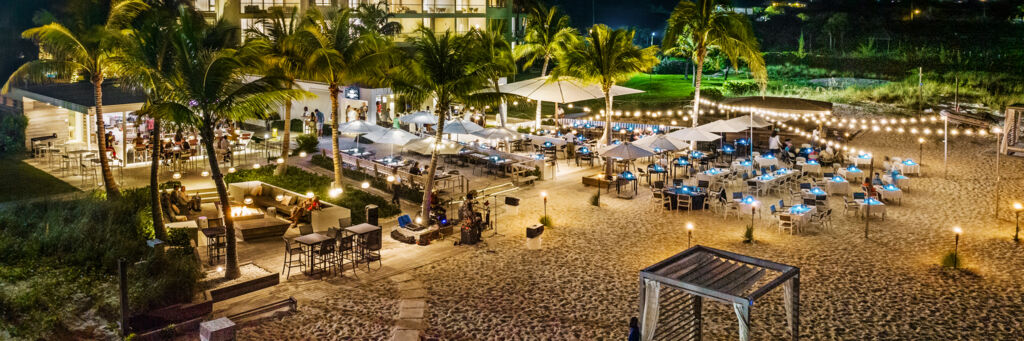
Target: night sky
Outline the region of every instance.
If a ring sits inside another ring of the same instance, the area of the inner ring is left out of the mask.
[[[580,28],[591,26],[592,13],[597,23],[603,23],[613,27],[632,26],[658,29],[663,28],[665,21],[679,0],[556,0],[551,2],[566,11],[571,17],[573,26]]]

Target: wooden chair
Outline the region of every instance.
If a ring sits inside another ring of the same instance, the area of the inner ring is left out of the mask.
[[[781,214],[779,217],[778,229],[781,234],[783,230],[789,230],[791,235],[794,233],[795,227],[795,222],[792,216],[788,214]]]
[[[285,254],[282,268],[282,272],[286,272],[286,281],[290,275],[290,269],[298,267],[302,271],[305,265],[302,259],[303,249],[299,246],[292,246],[291,241],[287,238],[282,236],[285,246]],[[296,259],[296,255],[299,255],[298,259]],[[287,272],[284,270],[287,269]]]

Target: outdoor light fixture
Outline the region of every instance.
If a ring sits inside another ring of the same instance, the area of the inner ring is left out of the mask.
[[[235,173],[236,171],[237,170],[233,167],[230,167],[228,170],[229,173]]]
[[[201,172],[201,174],[204,178],[205,177],[209,176],[210,173],[209,172],[204,170],[204,171]]]
[[[415,219],[415,223],[417,224],[421,224],[422,222],[422,218],[418,216]]]
[[[343,193],[343,189],[338,187],[333,187],[335,188],[331,188],[328,193],[330,197],[335,198],[339,196]]]
[[[692,235],[694,228],[694,224],[691,222],[687,222],[685,226],[686,230],[687,230],[688,248],[692,247],[691,246]]]
[[[258,163],[254,163],[256,164],[253,164],[252,168],[254,169],[258,169],[262,166]]]
[[[222,266],[218,266],[216,269],[217,272],[223,272],[224,270]]]
[[[302,157],[306,157],[307,155],[308,154],[304,151],[303,151],[299,153],[299,156]]]
[[[361,184],[361,188],[366,189],[370,187],[370,183],[366,181],[365,181]]]
[[[390,174],[387,178],[387,180],[390,184],[390,182],[394,182],[395,180],[395,176],[391,175]]]
[[[1014,202],[1012,206],[1015,212],[1016,224],[1015,234],[1013,239],[1015,242],[1019,242],[1019,217],[1021,212],[1024,211],[1024,205],[1021,204],[1023,203],[1018,202]]]
[[[542,191],[540,194],[543,199],[544,207],[544,216],[547,216],[547,208],[546,210],[547,203],[547,199],[548,195],[546,191]]]
[[[955,244],[954,253],[953,266],[955,270],[958,266],[958,247],[960,236],[961,235],[963,231],[962,230],[959,226],[954,226],[952,230],[955,234]]]
[[[311,191],[309,191],[305,194],[307,198],[312,198],[314,195],[315,194]]]
[[[178,180],[176,179],[181,179],[182,176],[181,173],[177,172],[175,172],[172,176],[173,179]]]
[[[243,201],[244,204],[247,205],[251,205],[253,203],[253,199],[252,198],[247,196]]]
[[[275,196],[275,200],[278,201],[282,201],[284,198],[285,197],[281,194],[279,194]]]
[[[284,158],[279,158],[275,161],[279,164],[283,164],[285,162]]]

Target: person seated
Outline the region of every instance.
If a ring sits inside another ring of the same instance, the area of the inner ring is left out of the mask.
[[[876,172],[872,180],[872,184],[875,185],[883,185],[882,179],[880,178],[880,174]]]
[[[289,219],[291,223],[288,228],[296,228],[300,221],[307,220],[311,215],[311,211],[320,209],[320,205],[319,198],[315,195],[304,200],[291,209]]]
[[[421,170],[420,170],[418,162],[414,162],[414,163],[410,168],[409,173],[415,175],[421,175]]]
[[[217,139],[214,146],[215,151],[219,160],[221,160],[224,162],[230,162],[231,154],[230,146],[230,142],[225,135],[220,135]]]
[[[863,184],[862,185],[862,189],[866,193],[868,198],[872,197],[876,197],[879,195],[878,194],[874,186],[872,185],[871,180],[865,179]]]
[[[195,195],[190,198],[188,197],[185,186],[178,186],[174,192],[174,196],[176,201],[183,204],[185,210],[197,212],[201,210],[201,200],[198,194]]]

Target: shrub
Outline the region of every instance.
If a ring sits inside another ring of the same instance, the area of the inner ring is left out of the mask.
[[[541,224],[548,228],[553,227],[553,222],[551,217],[547,215],[545,215],[540,217],[539,222]]]
[[[653,73],[658,74],[690,74],[692,70],[691,69],[690,63],[684,60],[674,59],[663,59],[660,63],[653,68]]]
[[[728,94],[736,96],[750,94],[760,92],[760,87],[756,82],[752,81],[728,81],[723,84],[723,88]]]
[[[590,204],[594,206],[600,206],[600,192],[597,193],[591,196],[590,200]]]
[[[318,150],[319,141],[317,136],[310,134],[303,134],[296,138],[297,148],[293,151],[293,155],[297,155],[301,152],[304,151],[310,154],[315,154]]]
[[[380,178],[365,174],[359,171],[343,168],[343,176],[358,181],[368,181],[373,187],[386,192],[392,191],[385,178]],[[417,188],[413,188],[400,184],[400,198],[419,204],[422,203],[423,195],[423,191]],[[316,154],[311,157],[311,163],[317,166],[328,170],[333,171],[333,160],[327,156]]]
[[[723,94],[722,94],[721,90],[713,88],[701,88],[701,97],[709,100],[718,101],[724,98]]]
[[[752,225],[747,225],[743,236],[743,242],[746,243],[753,243],[754,241],[754,230]]]
[[[0,114],[0,156],[16,154],[25,151],[25,129],[28,123],[27,119],[24,115],[10,114]]]
[[[168,231],[167,244],[171,246],[178,247],[189,248],[191,247],[190,242],[191,238],[187,229],[179,228],[175,228]]]
[[[292,132],[301,133],[303,130],[303,122],[301,119],[297,119],[293,118],[292,122],[290,127]],[[283,132],[284,128],[284,120],[276,120],[271,123],[271,127],[278,129],[279,132]],[[293,115],[295,114],[293,111]]]
[[[944,267],[951,268],[963,268],[963,258],[960,254],[950,251],[942,256],[940,264]]]
[[[352,223],[357,224],[365,222],[365,214],[364,207],[369,204],[378,205],[380,217],[390,217],[400,213],[400,209],[385,199],[349,186],[344,186],[342,195],[332,199],[328,194],[328,190],[333,179],[328,177],[319,175],[294,167],[287,168],[282,176],[276,176],[272,173],[276,165],[255,169],[237,170],[237,172],[225,175],[225,182],[230,183],[248,181],[259,181],[299,193],[313,192],[324,201],[350,209]]]

